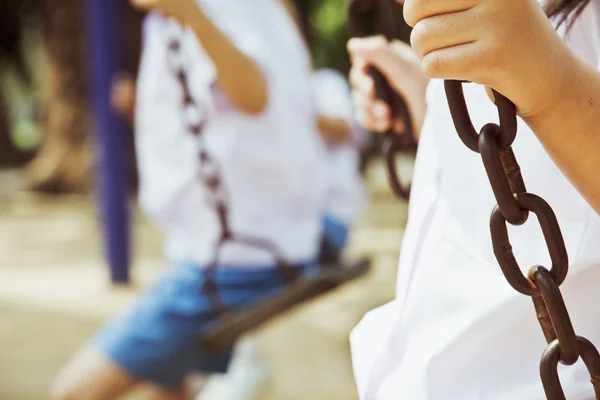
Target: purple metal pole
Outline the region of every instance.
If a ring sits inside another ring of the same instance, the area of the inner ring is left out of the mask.
[[[119,11],[124,0],[85,0],[85,23],[87,31],[91,97],[92,101],[94,135],[96,139],[96,167],[99,204],[101,208],[106,256],[110,269],[112,282],[116,284],[129,283],[130,242],[129,237],[129,222],[124,141],[126,133],[125,123],[112,111],[110,103],[110,93],[113,76],[120,69],[119,54],[121,43],[119,39],[120,26]]]

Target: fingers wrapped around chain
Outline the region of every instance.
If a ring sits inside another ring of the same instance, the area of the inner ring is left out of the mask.
[[[403,9],[405,21],[414,28],[419,21],[438,15],[449,14],[466,11],[471,9],[478,3],[473,0],[455,0],[451,1],[445,0],[405,0]]]
[[[431,77],[447,79],[459,79],[464,76],[469,76],[470,80],[478,82],[484,78],[489,60],[484,56],[487,49],[477,31],[467,28],[476,24],[480,14],[473,9],[468,9],[451,13],[434,15],[419,20],[414,26],[411,36],[411,44],[417,55],[421,57],[421,66],[426,74]]]
[[[414,27],[411,34],[411,45],[416,54],[422,58],[437,50],[444,49],[475,42],[479,38],[472,31],[461,28],[472,25],[477,14],[471,10],[467,10],[449,14],[442,14],[428,17],[417,22]]]
[[[349,76],[349,79],[352,86],[354,92],[359,92],[363,96],[367,98],[374,98],[376,93],[375,92],[375,83],[373,79],[370,75],[370,69],[368,63],[362,58],[358,58],[354,60]]]
[[[360,124],[367,129],[377,132],[385,132],[390,129],[392,122],[390,107],[383,101],[365,96],[360,92],[355,91],[353,95],[356,108],[357,119]]]

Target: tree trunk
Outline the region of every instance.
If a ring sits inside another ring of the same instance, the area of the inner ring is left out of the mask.
[[[44,21],[45,44],[48,63],[45,95],[43,99],[43,125],[44,137],[38,154],[29,167],[29,175],[34,189],[53,192],[82,192],[89,189],[91,160],[88,131],[90,126],[88,99],[86,87],[86,66],[84,60],[84,36],[82,20],[82,2],[78,0],[44,0],[42,10]]]
[[[137,80],[137,73],[139,66],[141,56],[142,44],[142,26],[145,15],[135,10],[127,4],[123,6],[123,11],[121,21],[121,28],[122,36],[125,38],[121,56],[123,63],[124,72],[128,73]],[[129,135],[125,138],[125,142],[127,177],[130,190],[133,192],[137,190],[139,183],[137,168],[137,161],[136,159],[133,126],[130,126]]]
[[[48,61],[47,89],[43,101],[43,117],[44,139],[38,155],[31,164],[29,170],[33,188],[43,191],[58,192],[83,192],[90,188],[93,155],[91,143],[89,98],[86,78],[87,74],[85,33],[82,25],[83,2],[79,0],[43,0],[42,12],[45,24],[45,44]],[[114,24],[122,33],[124,46],[114,51],[120,51],[124,69],[131,73],[135,72],[139,63],[142,15],[134,11],[124,2],[122,18]],[[136,185],[136,171],[132,136],[124,137],[129,181],[132,188]]]

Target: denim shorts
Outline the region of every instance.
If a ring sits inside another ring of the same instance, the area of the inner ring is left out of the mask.
[[[206,275],[206,270],[195,265],[177,265],[156,282],[147,292],[143,294],[129,311],[106,326],[96,336],[93,342],[96,347],[135,379],[169,388],[178,387],[187,375],[194,372],[215,373],[226,373],[231,356],[232,348],[219,354],[203,355],[199,346],[197,337],[214,323],[216,317],[209,298],[201,291]],[[232,310],[247,307],[264,299],[285,288],[279,271],[276,267],[257,268],[253,267],[228,267],[216,269],[215,280],[221,300]],[[302,274],[312,274],[317,268],[313,262],[302,265]]]

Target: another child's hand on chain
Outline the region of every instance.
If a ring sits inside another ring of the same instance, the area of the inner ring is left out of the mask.
[[[569,71],[575,64],[575,57],[563,42],[547,18],[542,8],[535,0],[404,0],[404,15],[408,24],[414,28],[411,37],[412,46],[421,59],[422,68],[429,77],[469,81],[492,87],[515,103],[520,114],[524,116],[536,115],[552,108],[559,99]]]
[[[194,13],[198,8],[195,0],[130,0],[133,6],[142,10],[149,11],[157,11],[166,16],[172,17],[178,20],[179,22],[184,24],[188,22],[186,18],[190,15],[194,15]]]
[[[186,25],[195,35],[203,49],[213,62],[217,73],[217,80],[224,93],[238,110],[253,115],[263,112],[268,104],[268,84],[266,76],[256,61],[236,46],[228,35],[221,31],[219,27],[197,5],[196,0],[130,0],[135,7],[146,10],[154,10],[176,19],[182,24]]]
[[[134,78],[127,74],[118,74],[112,82],[111,95],[111,103],[113,110],[130,122],[133,122],[135,113],[136,97],[136,84]]]
[[[404,98],[412,116],[415,133],[418,137],[426,112],[425,94],[429,79],[421,70],[419,59],[409,46],[399,41],[388,42],[384,37],[379,36],[375,37],[350,39],[348,47],[352,62],[352,68],[350,74],[350,80],[352,84],[354,101],[357,109],[357,119],[365,128],[376,132],[387,132],[393,125],[395,132],[403,132],[403,121],[392,121],[389,105],[376,98],[375,84],[369,73],[369,67],[374,66],[386,77],[392,88]]]
[[[336,146],[348,140],[352,135],[352,128],[344,119],[323,115],[317,115],[317,126],[322,137],[327,144],[331,146]]]

